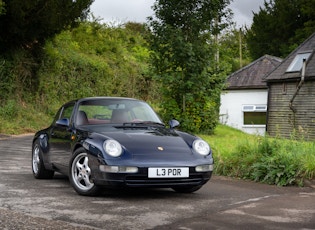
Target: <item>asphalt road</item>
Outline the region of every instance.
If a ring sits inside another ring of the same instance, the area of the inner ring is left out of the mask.
[[[182,230],[197,229],[297,229],[315,229],[315,189],[311,187],[279,187],[221,177],[214,177],[200,190],[193,194],[179,194],[167,189],[106,191],[99,197],[85,197],[77,195],[70,185],[67,178],[57,173],[53,180],[35,180],[31,172],[31,144],[32,136],[27,135],[12,138],[0,139],[0,229],[10,230],[15,229],[178,229]]]

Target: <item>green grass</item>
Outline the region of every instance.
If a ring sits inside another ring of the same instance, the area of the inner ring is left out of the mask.
[[[5,134],[9,135],[16,134],[33,133],[40,129],[47,127],[52,122],[53,116],[50,116],[38,109],[37,105],[32,105],[25,103],[17,103],[12,100],[8,102],[0,108],[0,116],[1,120],[0,125],[0,134]]]
[[[214,135],[199,135],[211,145],[215,162],[215,174],[253,180],[270,184],[275,184],[280,186],[293,185],[303,186],[305,179],[311,180],[315,178],[315,142],[309,142],[291,139],[291,140],[259,136],[246,134],[240,131],[220,124],[216,129]]]

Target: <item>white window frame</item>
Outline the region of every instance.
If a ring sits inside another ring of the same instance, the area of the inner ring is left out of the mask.
[[[242,105],[243,123],[243,127],[256,127],[254,128],[262,127],[262,128],[267,126],[264,124],[244,124],[244,120],[245,118],[244,113],[247,112],[267,112],[267,105],[265,104],[250,104],[248,105]]]
[[[267,111],[267,105],[262,105],[263,104],[259,105],[242,105],[242,111],[245,112],[262,112]]]

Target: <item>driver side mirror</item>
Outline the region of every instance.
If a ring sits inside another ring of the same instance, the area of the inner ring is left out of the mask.
[[[179,126],[180,125],[179,121],[178,121],[174,119],[173,119],[169,121],[169,125],[171,129],[173,129]]]
[[[62,118],[64,119],[60,119],[56,121],[56,125],[58,126],[65,127],[69,127],[70,123],[69,119],[67,118]]]

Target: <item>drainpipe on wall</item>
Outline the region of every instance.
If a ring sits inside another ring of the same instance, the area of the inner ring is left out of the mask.
[[[306,59],[303,59],[302,71],[301,75],[301,79],[297,87],[296,91],[292,97],[289,104],[290,109],[294,112],[292,113],[296,113],[296,109],[293,106],[293,102],[298,93],[304,82],[305,76],[306,63]]]

